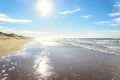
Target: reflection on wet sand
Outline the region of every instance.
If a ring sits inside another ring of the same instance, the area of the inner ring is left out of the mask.
[[[41,54],[36,55],[34,67],[35,70],[37,75],[38,75],[38,79],[42,80],[41,79],[47,80],[51,75],[52,77],[53,71],[53,69],[50,63],[50,59],[48,58],[49,52],[46,50],[45,50],[40,53]]]

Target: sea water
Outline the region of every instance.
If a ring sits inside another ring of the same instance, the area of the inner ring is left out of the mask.
[[[120,39],[108,38],[66,38],[68,39],[64,39],[63,38],[62,43],[66,44],[70,44],[71,45],[85,48],[97,51],[109,54],[120,55]]]

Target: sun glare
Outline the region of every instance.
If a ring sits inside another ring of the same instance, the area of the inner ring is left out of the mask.
[[[52,14],[54,8],[53,4],[51,0],[38,0],[37,4],[36,5],[37,10],[40,14],[42,16],[48,16]]]

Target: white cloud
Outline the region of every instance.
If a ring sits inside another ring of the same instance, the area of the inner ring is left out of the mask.
[[[120,2],[114,2],[116,3],[112,6],[114,7],[116,11],[112,13],[107,14],[111,17],[114,17],[110,20],[104,21],[99,21],[94,23],[101,25],[114,26],[120,26]]]
[[[118,17],[114,19],[113,18],[111,22],[111,26],[120,26],[120,17]]]
[[[88,19],[92,16],[90,15],[86,15],[84,16],[80,16],[85,19]]]
[[[103,25],[111,23],[108,21],[99,21],[97,22],[93,22],[96,24]]]
[[[80,8],[76,8],[76,9],[63,11],[59,12],[59,14],[63,15],[72,14],[77,12],[81,10]]]
[[[119,1],[117,2],[112,6],[117,8],[120,9],[120,2]]]
[[[113,13],[109,13],[108,15],[112,17],[116,16],[120,16],[120,12],[115,12]]]
[[[26,23],[33,22],[30,20],[25,20],[12,18],[8,16],[5,14],[0,13],[0,23]]]
[[[118,18],[115,18],[111,20],[107,21],[103,21],[95,22],[95,24],[103,25],[112,26],[120,26],[120,17],[116,17]]]
[[[116,3],[112,6],[116,9],[113,9],[116,11],[108,14],[108,15],[112,17],[116,16],[120,16],[120,2],[114,2]]]
[[[0,17],[9,17],[7,15],[0,13]]]
[[[120,17],[118,17],[112,20],[116,22],[116,23],[120,23]]]

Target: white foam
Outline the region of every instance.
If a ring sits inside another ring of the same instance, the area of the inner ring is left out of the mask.
[[[8,76],[8,74],[3,74],[3,76]]]
[[[6,69],[2,70],[2,73],[5,73],[6,70],[4,70]]]
[[[6,64],[2,65],[4,69],[6,66],[4,65]]]
[[[9,77],[5,77],[0,80],[5,80]]]
[[[14,67],[12,67],[8,69],[10,71],[16,68]]]
[[[11,62],[12,65],[15,63]]]
[[[114,39],[108,40],[91,40],[87,39],[89,40],[74,39],[67,39],[62,42],[64,43],[71,44],[72,45],[81,47],[93,50],[98,51],[105,53],[113,54],[118,55],[120,55],[120,40],[112,40]]]

